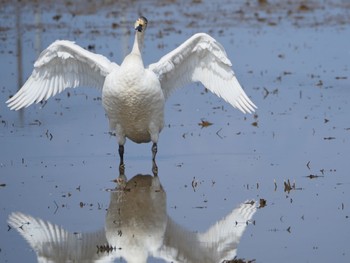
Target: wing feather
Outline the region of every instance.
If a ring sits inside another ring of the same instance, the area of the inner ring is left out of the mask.
[[[61,80],[59,75],[56,75],[54,78],[53,92],[52,96],[54,96],[59,92],[61,84]]]
[[[45,94],[44,99],[45,100],[47,100],[49,97],[50,88],[49,87],[49,79],[44,79],[44,83],[43,87],[44,87],[42,91],[40,92],[43,92]],[[35,101],[35,100],[31,101],[27,102],[31,104]],[[29,92],[28,97],[30,93],[30,90],[28,90],[27,92],[28,94]],[[34,86],[33,84],[32,86]]]
[[[257,107],[254,104],[245,93],[238,81],[231,67],[232,65],[226,54],[225,50],[215,39],[204,33],[199,33],[194,35],[177,48],[164,56],[156,63],[149,65],[149,69],[153,71],[158,77],[161,83],[162,89],[167,99],[175,89],[186,85],[192,82],[200,82],[209,90],[243,112],[253,113]]]
[[[105,255],[96,253],[96,246],[106,244],[107,242],[104,228],[95,232],[74,234],[67,231],[59,226],[43,220],[39,218],[35,218],[29,215],[18,212],[14,212],[9,215],[8,224],[14,229],[27,241],[37,254],[38,260],[40,262],[94,262],[97,261]]]
[[[44,78],[42,85],[43,88],[41,89],[37,88],[36,91],[36,96],[38,97],[37,101],[41,101],[45,98],[46,94],[45,92],[42,92],[46,90],[45,87],[46,81]],[[30,77],[31,82],[35,81],[33,79],[33,78]],[[22,90],[21,88],[20,92]],[[26,104],[29,105],[31,104]]]
[[[88,51],[77,45],[73,42],[64,40],[54,41],[47,49],[42,52],[37,60],[34,64],[34,69],[31,75],[20,90],[11,98],[7,102],[9,107],[14,110],[18,110],[22,108],[49,98],[61,92],[67,88],[74,88],[80,86],[89,86],[102,89],[105,77],[113,70],[118,69],[118,65],[110,61],[105,57]]]

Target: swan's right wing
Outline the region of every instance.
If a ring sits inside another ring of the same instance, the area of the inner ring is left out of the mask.
[[[64,40],[54,41],[47,49],[42,52],[37,60],[34,64],[34,69],[31,75],[20,90],[12,97],[7,102],[9,107],[13,110],[18,110],[22,108],[49,98],[69,87],[74,88],[80,86],[87,86],[102,89],[105,78],[111,71],[120,67],[115,63],[113,63],[104,56],[90,52],[77,45],[73,42]]]
[[[38,258],[38,262],[101,262],[107,254],[98,252],[97,246],[103,246],[108,243],[105,236],[105,232],[103,229],[99,231],[91,233],[70,233],[62,228],[49,222],[18,212],[13,212],[8,219],[8,224],[14,229],[16,229],[29,244],[36,253]]]
[[[244,113],[253,113],[257,107],[254,104],[248,97],[237,80],[236,76],[231,67],[232,65],[220,43],[210,36],[204,33],[198,33],[191,37],[178,47],[164,56],[157,62],[149,65],[149,69],[153,71],[160,80],[161,86],[166,98],[168,98],[172,92],[174,90],[192,82],[200,82],[209,90],[229,103],[234,107],[240,110]]]

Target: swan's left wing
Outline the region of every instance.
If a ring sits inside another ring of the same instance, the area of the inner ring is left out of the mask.
[[[256,107],[252,101],[247,96],[238,81],[231,67],[232,65],[230,61],[227,57],[224,48],[215,39],[204,33],[199,33],[194,35],[177,48],[164,56],[156,63],[149,65],[149,69],[153,71],[158,77],[166,97],[169,97],[172,91],[177,88],[181,87],[192,82],[200,82],[208,89],[231,104],[234,107],[239,109],[244,113],[249,113],[254,112]]]
[[[97,246],[106,245],[107,243],[104,229],[93,233],[80,233],[74,234],[68,232],[61,227],[31,216],[19,212],[11,213],[8,219],[8,222],[11,227],[17,230],[30,245],[36,253],[38,258],[38,262],[102,262],[107,254],[98,252]]]

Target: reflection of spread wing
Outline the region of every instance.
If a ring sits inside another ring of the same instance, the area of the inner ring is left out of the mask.
[[[30,245],[36,253],[38,258],[38,262],[103,262],[102,257],[108,255],[105,253],[97,253],[97,246],[107,244],[104,229],[93,233],[73,234],[66,231],[62,228],[49,222],[46,222],[18,212],[14,213],[10,214],[8,222],[11,227],[17,230]]]
[[[234,209],[231,213],[208,229],[205,233],[199,235],[199,241],[207,244],[211,243],[215,246],[213,246],[217,252],[218,257],[216,262],[220,262],[225,259],[228,260],[232,259],[236,256],[237,248],[244,231],[249,222],[256,211],[256,205],[250,202],[242,203],[238,208]]]
[[[170,262],[192,262],[213,263],[233,259],[236,255],[237,247],[245,229],[252,217],[256,211],[256,207],[255,204],[249,203],[243,203],[223,219],[217,222],[204,233],[199,234],[188,231],[174,222],[169,217],[163,245],[155,256],[166,259]]]

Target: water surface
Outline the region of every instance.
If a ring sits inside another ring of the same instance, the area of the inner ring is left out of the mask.
[[[36,105],[18,112],[10,111],[5,104],[31,73],[33,63],[40,52],[56,39],[69,39],[94,52],[102,54],[119,63],[129,51],[133,38],[132,26],[136,17],[142,13],[150,21],[147,31],[144,55],[145,64],[152,63],[197,32],[208,32],[224,46],[239,80],[250,97],[259,108],[255,115],[244,115],[204,89],[201,85],[193,85],[178,91],[168,100],[166,108],[166,126],[161,134],[157,159],[160,181],[166,195],[162,197],[166,209],[160,213],[192,236],[207,232],[210,227],[229,218],[232,235],[237,221],[230,218],[239,206],[255,199],[258,209],[246,225],[237,245],[228,242],[227,261],[233,257],[260,262],[348,262],[350,258],[349,193],[350,120],[348,114],[350,110],[349,67],[350,5],[345,1],[297,1],[289,4],[276,1],[223,1],[217,4],[211,1],[175,2],[161,2],[148,0],[129,3],[102,1],[92,3],[78,2],[33,3],[27,0],[18,4],[1,2],[0,51],[1,55],[0,92],[0,262],[37,262],[35,250],[22,238],[20,228],[15,229],[8,226],[8,218],[11,213],[18,212],[54,225],[74,235],[99,231],[106,228],[107,211],[111,201],[111,192],[106,190],[115,188],[114,180],[118,175],[118,156],[116,139],[108,134],[108,123],[101,104],[100,91],[87,88],[68,90],[50,100],[44,105]],[[128,141],[125,147],[126,177],[130,179],[139,174],[151,175],[151,144],[138,145]],[[104,251],[105,261],[123,262],[118,251]],[[164,257],[154,252],[147,262],[165,262]],[[203,119],[214,124],[208,127],[198,125]],[[93,257],[100,255],[94,246]]]

